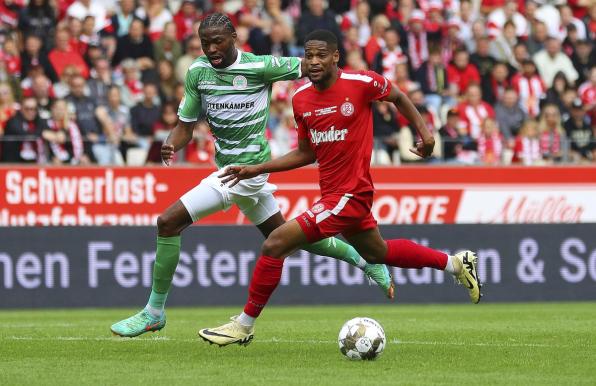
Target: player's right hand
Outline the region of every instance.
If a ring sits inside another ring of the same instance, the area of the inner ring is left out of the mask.
[[[222,184],[230,184],[227,186],[231,187],[235,186],[240,180],[253,178],[261,174],[257,165],[243,165],[241,166],[228,166],[218,177],[222,179]]]
[[[169,166],[171,161],[173,160],[174,154],[175,153],[173,145],[164,143],[161,148],[161,156],[163,161],[165,165]]]

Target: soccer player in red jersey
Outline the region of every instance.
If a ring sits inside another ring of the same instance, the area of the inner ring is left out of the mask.
[[[221,346],[234,343],[247,345],[252,339],[254,323],[280,280],[284,259],[302,245],[341,233],[366,261],[404,268],[420,268],[429,267],[450,272],[459,282],[467,287],[472,303],[478,303],[481,296],[476,266],[477,258],[472,251],[464,251],[452,256],[404,239],[384,240],[371,213],[374,189],[370,173],[373,134],[371,109],[373,101],[391,101],[416,128],[421,138],[412,152],[424,158],[433,154],[434,140],[423,119],[410,100],[385,78],[371,71],[350,72],[338,70],[339,53],[335,35],[325,30],[317,30],[308,35],[305,45],[305,66],[310,82],[298,89],[293,97],[293,108],[298,131],[299,145],[297,149],[280,158],[256,165],[229,166],[222,175],[222,182],[233,185],[242,180],[266,173],[285,171],[318,162],[322,198],[307,211],[276,229],[268,236],[262,247],[262,254],[257,262],[249,288],[249,296],[243,313],[221,327],[201,329],[198,334],[204,339]]]

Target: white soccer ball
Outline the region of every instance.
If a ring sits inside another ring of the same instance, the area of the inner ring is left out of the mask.
[[[366,317],[357,317],[346,322],[342,327],[339,333],[338,342],[341,353],[350,359],[355,360],[372,360],[377,358],[384,350],[386,339],[384,331],[381,325],[373,319]]]

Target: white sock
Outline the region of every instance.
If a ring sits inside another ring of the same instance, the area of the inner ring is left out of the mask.
[[[239,318],[235,319],[242,325],[244,326],[251,327],[254,325],[256,318],[248,315],[243,312],[237,317]]]
[[[364,267],[368,264],[366,260],[365,260],[361,257],[360,257],[357,265],[360,269],[364,269]]]
[[[448,255],[448,258],[447,263],[444,269],[446,271],[454,275],[456,274],[454,265],[453,264],[452,259],[456,258],[453,256]]]
[[[161,317],[162,313],[163,313],[163,309],[160,309],[150,306],[148,303],[145,308],[151,315],[157,318]]]

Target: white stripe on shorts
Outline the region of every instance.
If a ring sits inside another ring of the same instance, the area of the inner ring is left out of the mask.
[[[330,210],[326,210],[317,215],[315,221],[317,224],[323,221],[333,214],[334,215],[336,215],[340,213],[343,209],[347,203],[349,199],[354,196],[351,194],[347,193],[343,195],[334,208]]]

